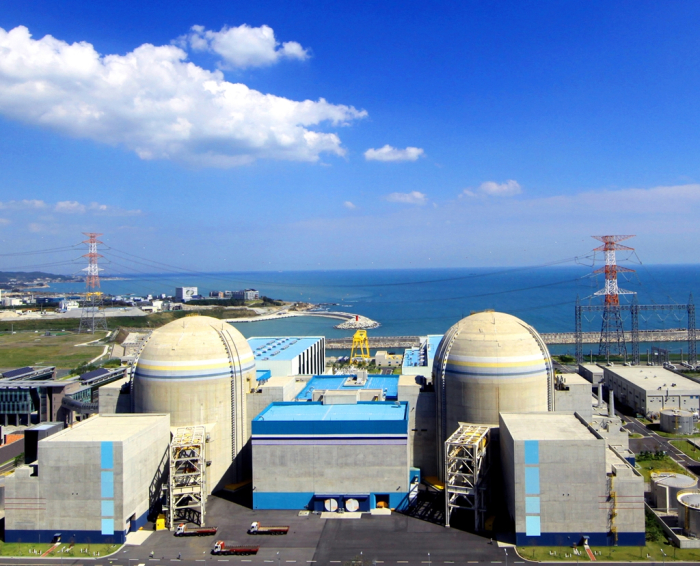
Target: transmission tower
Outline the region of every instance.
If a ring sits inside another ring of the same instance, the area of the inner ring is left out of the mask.
[[[89,238],[81,243],[88,244],[88,253],[81,256],[88,259],[88,266],[82,270],[86,272],[86,288],[88,291],[84,300],[79,329],[79,333],[87,332],[94,334],[95,330],[107,330],[107,324],[106,317],[103,306],[103,297],[101,292],[95,290],[100,288],[100,285],[98,259],[103,257],[97,250],[97,245],[104,243],[96,239],[103,234],[97,233],[82,233]]]
[[[618,288],[617,273],[622,272],[633,272],[634,270],[618,266],[616,262],[616,251],[622,250],[631,251],[635,249],[617,243],[635,236],[632,235],[609,235],[592,237],[604,243],[593,250],[605,252],[605,266],[593,272],[597,274],[604,273],[605,277],[605,287],[593,294],[597,296],[604,296],[603,318],[599,346],[599,355],[609,359],[610,354],[618,354],[627,360],[627,352],[619,299],[619,295],[636,293]]]

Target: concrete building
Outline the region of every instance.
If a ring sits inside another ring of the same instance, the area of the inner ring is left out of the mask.
[[[591,383],[579,375],[575,374],[564,374],[556,377],[554,392],[554,410],[558,412],[576,412],[590,424],[593,414],[593,402],[592,387]]]
[[[604,380],[604,373],[603,368],[595,364],[579,364],[578,369],[578,374],[582,376],[592,384],[596,385]]]
[[[177,301],[184,302],[188,301],[192,299],[198,295],[198,287],[177,287],[176,289],[175,298]]]
[[[604,381],[606,389],[614,391],[616,401],[626,405],[642,415],[658,415],[663,409],[672,408],[697,413],[700,407],[700,384],[674,372],[655,366],[611,366],[604,368]]]
[[[376,352],[374,359],[377,366],[380,367],[398,367],[402,365],[403,359],[403,355],[390,353],[385,350],[381,350]]]
[[[252,289],[246,289],[244,290],[235,291],[231,292],[231,298],[234,299],[249,301],[256,300],[260,299],[260,294],[258,290]]]
[[[569,546],[582,543],[586,536],[591,545],[645,545],[644,478],[620,456],[577,415],[550,412],[521,414],[500,413],[500,453],[508,511],[515,524],[516,545],[531,545]]]
[[[433,380],[436,393],[437,441],[439,472],[443,473],[444,443],[458,427],[459,422],[497,426],[500,412],[541,412],[553,409],[554,372],[550,356],[546,346],[535,329],[509,314],[488,311],[470,315],[451,327],[440,342],[433,366]]]
[[[207,468],[206,486],[208,494],[226,485],[249,478],[249,456],[243,452],[250,434],[246,412],[246,396],[256,385],[255,359],[247,341],[234,327],[220,320],[203,316],[190,316],[172,322],[154,331],[145,345],[136,365],[134,383],[134,407],[136,413],[169,413],[172,427],[204,426],[209,437],[207,444],[207,457],[212,463]]]
[[[322,374],[325,369],[325,337],[252,337],[248,339],[248,343],[254,354],[257,369],[264,370],[270,370],[272,377],[294,375],[315,375]]]
[[[351,404],[325,404],[321,402],[272,403],[252,421],[253,479],[253,508],[258,509],[297,509],[332,510],[337,506],[352,511],[366,511],[376,507],[398,507],[407,500],[411,483],[417,484],[419,472],[409,468],[408,427],[408,405],[404,402],[359,402]]]
[[[136,530],[145,523],[150,509],[158,503],[150,500],[149,488],[162,471],[170,437],[169,416],[164,415],[95,416],[38,442],[38,459],[36,465],[19,467],[6,479],[5,542],[47,543],[59,534],[63,542],[124,543],[127,532]]]

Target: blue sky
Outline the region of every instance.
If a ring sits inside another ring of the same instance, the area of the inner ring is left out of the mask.
[[[17,252],[75,244],[83,231],[102,231],[107,245],[195,270],[448,267],[535,264],[585,253],[596,245],[591,234],[637,234],[633,243],[644,263],[698,263],[700,246],[699,74],[698,67],[700,5],[696,2],[332,2],[26,2],[4,2],[0,20],[0,234],[5,250]],[[17,256],[1,260],[0,269],[47,265],[53,257]]]

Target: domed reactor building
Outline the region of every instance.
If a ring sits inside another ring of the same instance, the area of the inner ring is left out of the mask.
[[[513,413],[544,412],[553,410],[554,380],[553,366],[547,347],[535,329],[514,316],[497,312],[481,312],[470,315],[451,327],[440,342],[433,367],[433,379],[436,393],[437,439],[439,468],[443,473],[444,445],[448,437],[458,429],[459,422],[498,426],[500,412]]]
[[[248,458],[243,451],[251,435],[246,414],[246,395],[255,382],[255,362],[253,352],[242,334],[224,321],[204,316],[190,316],[172,322],[154,331],[141,353],[136,366],[134,382],[134,408],[136,413],[169,413],[171,425],[175,435],[174,444],[181,444],[184,448],[176,454],[171,453],[171,475],[180,458],[184,467],[200,467],[186,461],[188,445],[201,446],[200,460],[205,462],[205,471],[201,470],[205,484],[205,496],[228,484],[250,479]]]

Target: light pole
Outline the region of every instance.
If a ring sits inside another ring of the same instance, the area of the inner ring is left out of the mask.
[[[278,550],[277,555],[278,566],[280,566],[280,553]]]
[[[662,562],[663,566],[665,566],[665,562],[666,554],[663,549],[660,548],[660,550],[663,556],[663,560]]]
[[[504,550],[506,561],[506,566],[508,566],[508,555],[507,548],[504,548]]]

